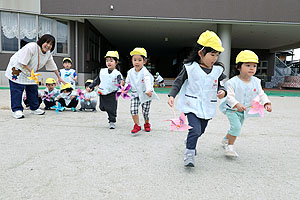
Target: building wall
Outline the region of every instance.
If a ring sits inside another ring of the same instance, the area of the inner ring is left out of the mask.
[[[83,0],[63,0],[41,0],[41,12],[44,14],[58,14],[81,15],[127,16],[146,17],[180,18],[185,18],[213,20],[227,20],[250,21],[279,22],[283,22],[300,23],[300,17],[299,13],[300,1],[296,0],[283,1],[279,0],[255,0],[249,1],[241,0],[237,0],[215,1],[217,0],[205,1],[195,0],[181,1],[167,0],[155,0],[149,1],[133,0],[127,1],[129,0],[91,0],[87,1]],[[113,10],[109,9],[112,4],[113,6]]]
[[[0,10],[10,10],[26,12],[38,14],[40,14],[41,9],[40,8],[40,0],[0,0]]]

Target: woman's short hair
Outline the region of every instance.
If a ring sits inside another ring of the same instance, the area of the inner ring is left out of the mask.
[[[55,48],[55,42],[56,44],[55,39],[55,37],[49,34],[44,34],[37,42],[37,43],[42,49],[42,45],[45,43],[49,43],[50,42],[52,43],[52,47],[50,51],[50,52],[54,52],[53,51]]]

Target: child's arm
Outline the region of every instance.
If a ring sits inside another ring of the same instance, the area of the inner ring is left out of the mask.
[[[77,77],[78,77],[75,71],[73,75],[74,76],[73,80],[76,82],[77,81]]]
[[[145,92],[147,96],[151,97],[152,95],[152,90],[151,79],[150,74],[149,74],[145,76],[144,79],[146,88],[146,92]]]
[[[100,77],[98,76],[94,79],[93,84],[92,82],[89,86],[90,89],[91,87],[91,89],[95,87],[95,86],[100,84]]]
[[[260,100],[264,106],[264,107],[268,112],[272,112],[272,109],[271,102],[268,97],[265,93],[262,88],[260,88],[260,92],[259,94]]]
[[[183,67],[183,68],[176,78],[172,86],[172,88],[169,94],[168,93],[169,98],[168,103],[170,107],[173,107],[174,105],[174,100],[176,96],[179,92],[182,86],[186,79],[187,81],[188,77],[185,67]]]
[[[235,93],[233,88],[229,83],[227,86],[227,103],[231,108],[232,109],[238,108],[236,109],[240,112],[247,110],[246,109],[246,107],[240,103],[235,99]]]
[[[220,77],[218,79],[218,90],[217,97],[220,99],[224,98],[227,94],[226,88],[225,88],[222,79],[223,81],[226,77],[226,76],[223,72]]]

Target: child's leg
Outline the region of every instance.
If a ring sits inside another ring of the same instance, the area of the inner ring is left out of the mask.
[[[112,92],[114,93],[111,93],[107,95],[106,94],[105,109],[107,111],[108,117],[109,122],[113,122],[114,124],[116,122],[117,112],[117,107],[116,92]]]
[[[52,108],[50,107],[55,106],[55,101],[49,101],[45,100],[43,101],[44,103],[46,108]]]
[[[78,100],[75,98],[74,97],[68,105],[67,108],[76,108],[77,104],[78,104]]]
[[[105,96],[104,95],[100,95],[99,98],[99,108],[101,111],[105,111],[105,105],[104,107],[105,100]]]
[[[243,112],[237,112],[239,111],[234,112],[230,110],[228,110],[227,112],[226,110],[226,115],[230,123],[230,129],[228,130],[228,134],[226,136],[227,140],[228,138],[228,143],[229,145],[233,145],[234,144],[237,137],[238,136],[240,136],[240,131],[244,120],[244,116]]]
[[[13,112],[18,111],[18,110],[23,111],[22,101],[22,97],[25,86],[21,84],[16,83],[9,80],[10,90],[11,104],[11,108]]]
[[[145,123],[149,123],[149,114],[151,102],[151,100],[146,102],[145,102],[141,105],[142,107],[142,111],[145,122]]]
[[[132,98],[131,101],[131,105],[130,110],[132,117],[133,120],[135,124],[139,125],[139,119],[138,112],[138,108],[140,104],[139,98],[137,96],[136,98]]]
[[[66,107],[66,104],[64,99],[62,98],[61,97],[58,101],[61,105],[62,107]]]
[[[36,110],[38,109],[40,104],[39,105],[38,92],[38,86],[36,85],[26,85],[25,88],[26,92],[26,96],[31,110]]]
[[[187,116],[189,125],[194,128],[189,129],[189,132],[187,138],[186,149],[193,150],[197,149],[196,148],[197,142],[199,137],[203,134],[208,123],[208,120],[198,118],[194,113],[188,113]]]

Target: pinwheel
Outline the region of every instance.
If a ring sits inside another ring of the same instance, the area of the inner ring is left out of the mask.
[[[52,98],[53,100],[53,93],[51,94],[47,92],[46,91],[42,98],[42,100],[45,100],[50,102],[51,100]]]
[[[185,131],[191,128],[194,128],[186,124],[186,117],[183,112],[182,112],[179,118],[169,119],[171,120],[165,120],[167,121],[171,121],[171,125],[170,130],[173,131],[176,129],[176,130],[181,131]]]
[[[57,114],[60,112],[58,111],[64,111],[65,109],[65,107],[61,106],[61,105],[58,101],[58,105],[52,106],[51,108],[55,109]]]
[[[116,96],[117,101],[120,96],[121,96],[125,99],[130,99],[130,95],[129,97],[128,93],[131,87],[131,84],[128,84],[126,87],[119,84],[117,84],[115,85],[119,87],[119,91],[117,91]]]
[[[28,78],[28,79],[36,81],[34,82],[38,84],[39,83],[38,80],[38,76],[41,76],[41,74],[35,73],[34,74],[34,70],[31,71],[31,76],[26,78]]]
[[[84,101],[84,99],[86,99],[84,94],[78,86],[78,93],[77,100],[80,99],[78,100]]]
[[[259,98],[259,96],[257,96],[252,100],[252,104],[250,109],[248,113],[249,114],[254,114],[258,113],[261,117],[264,117],[264,107],[261,103],[260,105]]]

